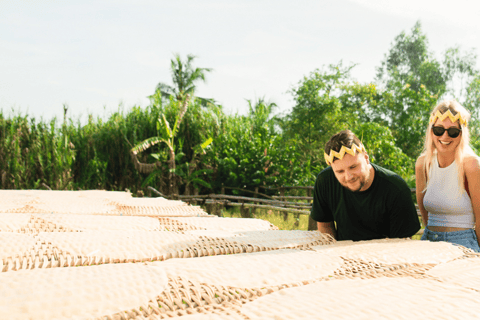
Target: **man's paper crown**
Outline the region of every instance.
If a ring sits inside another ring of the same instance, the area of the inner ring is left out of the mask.
[[[339,152],[337,152],[332,149],[331,148],[330,155],[327,155],[327,153],[324,153],[325,160],[328,166],[332,164],[335,157],[341,160],[342,160],[345,154],[346,153],[351,154],[349,155],[355,156],[357,152],[359,153],[364,152],[366,151],[362,143],[359,147],[354,143],[353,143],[351,148],[345,147],[347,146],[342,146]]]
[[[433,115],[430,118],[430,123],[435,123],[435,122],[437,118],[441,121],[445,120],[448,116],[452,122],[453,123],[457,121],[458,120],[461,125],[467,125],[467,121],[461,117],[460,113],[458,113],[454,116],[450,110],[447,110],[446,112],[442,114],[440,111],[438,111]]]

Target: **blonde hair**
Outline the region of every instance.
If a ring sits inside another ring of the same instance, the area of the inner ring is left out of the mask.
[[[455,121],[458,122],[462,131],[459,144],[455,150],[455,162],[457,163],[458,177],[458,181],[460,188],[460,190],[465,189],[464,184],[464,177],[465,175],[463,166],[463,162],[466,155],[476,155],[470,145],[470,136],[467,124],[470,118],[470,114],[461,104],[454,100],[446,100],[441,102],[435,107],[431,113],[431,117],[434,117],[439,110],[442,115],[449,110],[455,116],[459,113],[461,118],[465,121],[463,125],[461,120]],[[427,128],[424,147],[421,156],[424,156],[424,170],[426,177],[426,187],[424,191],[428,188],[428,182],[432,160],[437,151],[433,141],[432,134],[433,136],[432,128],[436,119],[434,121],[430,121]]]

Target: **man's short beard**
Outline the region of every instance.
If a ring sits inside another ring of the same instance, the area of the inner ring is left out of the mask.
[[[359,178],[360,185],[358,189],[354,190],[346,186],[342,186],[352,192],[360,192],[363,187],[367,184],[368,184],[370,176],[370,171],[368,171],[368,175],[365,177],[363,177]]]

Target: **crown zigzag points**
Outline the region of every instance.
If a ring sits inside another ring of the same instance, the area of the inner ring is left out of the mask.
[[[458,114],[454,116],[450,110],[447,110],[446,112],[442,114],[440,111],[438,111],[433,115],[432,115],[430,119],[430,123],[434,123],[435,122],[437,118],[441,121],[443,122],[448,116],[452,122],[453,123],[457,121],[458,120],[460,124],[467,125],[467,121],[461,117],[460,113],[456,113]]]
[[[358,151],[358,153],[365,152],[365,149],[363,145],[358,146],[354,143],[351,148],[345,147],[347,146],[342,146],[339,152],[334,151],[333,148],[330,152],[330,156],[326,153],[324,153],[325,160],[327,164],[327,165],[331,165],[335,157],[341,160],[342,160],[345,154],[346,153],[351,154],[349,155],[355,156]]]

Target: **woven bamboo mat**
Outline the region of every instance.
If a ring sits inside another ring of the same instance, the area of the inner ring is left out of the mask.
[[[434,279],[424,273],[433,266],[425,266],[405,264],[399,265],[375,265],[361,266],[363,262],[345,261],[343,266],[331,275],[309,280],[297,281],[302,278],[306,280],[305,269],[297,270],[293,268],[288,269],[299,277],[292,283],[286,283],[278,285],[262,285],[258,287],[249,287],[225,286],[226,282],[237,284],[256,284],[240,278],[242,276],[248,277],[252,274],[234,267],[243,261],[242,266],[250,270],[260,266],[259,262],[247,267],[256,260],[249,261],[249,257],[260,254],[241,255],[244,261],[233,259],[231,264],[226,263],[230,257],[238,258],[241,256],[190,259],[179,261],[202,260],[211,259],[213,263],[218,258],[225,258],[220,264],[232,272],[228,272],[221,268],[212,268],[211,273],[219,272],[225,277],[221,280],[204,272],[201,276],[195,275],[195,269],[201,272],[212,265],[200,264],[199,268],[188,270],[175,270],[171,267],[164,267],[170,263],[174,264],[175,259],[166,262],[149,264],[161,268],[166,268],[166,272],[171,275],[175,273],[182,274],[181,278],[169,277],[168,287],[151,305],[157,305],[158,309],[152,310],[158,318],[181,317],[191,314],[200,315],[208,315],[216,319],[218,314],[225,319],[235,319],[239,318],[248,319],[241,311],[241,306],[273,293],[289,288],[300,287],[313,283],[325,281],[335,282],[342,279],[372,279],[388,277],[393,278],[408,277],[414,279]],[[286,259],[282,259],[278,267],[283,269]],[[141,319],[150,319],[148,315],[143,315]],[[199,281],[189,278],[193,274]],[[268,254],[280,253],[279,250]],[[292,252],[298,250],[283,250]],[[269,274],[265,278],[272,278]],[[200,281],[212,281],[213,283]]]
[[[202,217],[179,217],[159,218],[162,230],[177,231],[200,230],[210,230],[233,231],[274,230],[278,230],[278,228],[269,222],[261,219],[237,218],[221,218],[213,216],[208,218]]]
[[[296,287],[300,287],[321,282],[338,283],[341,288],[342,279],[356,279],[360,281],[367,281],[378,278],[408,278],[416,280],[433,280],[441,283],[440,277],[427,275],[434,265],[408,264],[410,263],[396,264],[366,263],[362,261],[350,260],[339,257],[332,258],[332,253],[327,251],[297,250],[290,249],[256,253],[187,259],[174,259],[162,262],[149,263],[148,265],[168,275],[167,288],[147,304],[126,308],[118,314],[111,316],[112,319],[160,319],[199,314],[214,318],[218,316],[224,319],[254,319],[242,310],[257,299],[262,299],[274,293]],[[459,259],[452,261],[472,260],[479,256],[465,255],[468,259]],[[333,289],[329,291],[334,297],[338,294],[343,295],[343,291],[338,292]],[[62,269],[88,269],[94,266],[86,266],[78,268],[59,268]],[[31,272],[35,270],[3,273],[8,275],[23,272]],[[367,282],[363,290],[369,293],[370,287]],[[134,264],[115,264],[112,266],[127,265],[141,265],[139,262]],[[397,299],[404,299],[399,293]],[[287,305],[294,302],[281,302]]]
[[[135,198],[125,192],[87,191],[25,191],[0,191],[0,249],[0,294],[6,299],[0,299],[0,313],[11,319],[93,318],[98,319],[164,319],[174,317],[189,319],[294,319],[303,318],[374,319],[429,318],[471,317],[477,314],[480,289],[480,255],[466,248],[446,243],[395,239],[356,242],[335,240],[318,232],[278,230],[267,222],[255,219],[218,218],[206,215],[203,210],[178,201]]]
[[[480,292],[480,255],[476,255],[474,258],[460,259],[443,264],[438,265],[429,270],[426,274],[436,278],[440,281],[470,289]]]
[[[66,197],[82,197],[90,199],[97,198],[105,199],[106,198],[110,199],[111,201],[115,200],[132,199],[131,193],[127,192],[119,191],[91,190],[70,191],[50,190],[10,190],[6,189],[4,190],[0,190],[0,199],[10,199],[8,200],[16,199],[55,198],[60,199]]]
[[[202,208],[194,206],[159,206],[155,207],[149,206],[140,206],[136,207],[124,206],[119,206],[108,203],[104,200],[95,200],[97,201],[76,199],[73,201],[65,201],[61,203],[40,203],[16,205],[12,204],[0,205],[0,212],[11,213],[51,213],[74,214],[114,215],[125,216],[140,216],[163,217],[188,217],[209,216]]]
[[[33,236],[24,234],[10,233],[0,232],[0,262],[12,257],[23,255],[28,251],[34,248],[36,240]]]
[[[125,314],[139,312],[150,309],[149,302],[153,300],[167,288],[168,280],[161,269],[138,264],[116,264],[114,265],[92,266],[88,267],[27,270],[0,274],[0,313],[4,319],[72,319],[102,318],[114,314]]]
[[[90,230],[142,230],[149,231],[160,230],[160,221],[156,218],[146,217],[124,216],[126,217],[118,216],[86,215],[69,214],[33,214],[33,216],[42,219],[45,223],[54,225],[56,230],[61,229],[69,229],[77,231]]]
[[[40,232],[75,232],[87,230],[160,230],[160,223],[157,218],[143,217],[130,217],[94,215],[70,214],[43,213],[0,213],[0,231],[36,234]]]
[[[164,217],[157,218],[138,216],[120,216],[81,214],[46,213],[0,213],[0,231],[9,232],[34,233],[45,232],[74,232],[88,230],[120,230],[177,231],[202,230],[225,231],[254,231],[277,230],[279,229],[267,221],[259,219],[221,218],[215,216],[178,218]]]
[[[209,216],[201,207],[197,206],[160,206],[129,206],[115,205],[115,214],[123,215],[128,216],[139,216],[162,217],[192,217]]]
[[[331,244],[336,241],[327,234],[322,234],[317,231],[289,230],[276,230],[260,231],[254,230],[252,231],[248,231],[232,232],[229,234],[225,232],[220,233],[222,238],[226,241],[241,245],[256,248],[252,251],[261,251],[277,249],[298,248],[305,248],[315,246],[323,246],[326,244]],[[188,231],[187,234],[207,234],[208,231]],[[214,232],[210,232],[209,235],[213,236]]]
[[[130,198],[118,199],[111,201],[114,205],[130,207],[155,207],[159,206],[164,207],[169,206],[167,207],[189,206],[188,204],[182,201],[178,200],[169,200],[161,197],[159,198]]]
[[[445,242],[433,242],[404,239],[384,239],[380,240],[360,241],[359,242],[347,241],[338,241],[333,245],[328,247],[324,246],[312,247],[312,249],[322,252],[326,251],[330,251],[343,257],[349,259],[379,263],[390,264],[403,263],[436,264],[453,260],[473,251],[464,247],[458,246]]]
[[[200,206],[191,206],[181,201],[167,200],[163,198],[132,198],[130,193],[124,192],[92,191],[67,191],[19,190],[0,190],[0,212],[15,213],[55,213],[78,214],[113,215],[169,217],[189,217],[206,216],[208,215]]]
[[[286,249],[275,251],[260,252],[227,256],[205,257],[193,259],[174,259],[162,262],[152,262],[151,266],[157,266],[165,270],[169,277],[174,278],[181,276],[199,283],[246,288],[253,288],[265,286],[275,286],[312,281],[331,275],[344,264],[343,260],[338,256],[309,251]]]
[[[474,291],[429,279],[416,279],[407,277],[397,278],[384,278],[361,280],[348,280],[326,281],[295,288],[286,289],[258,299],[243,306],[241,312],[251,320],[260,319],[264,320],[269,319],[453,319],[477,319],[480,306],[480,293]]]
[[[1,271],[14,271],[22,269],[60,267],[125,262],[161,261],[174,258],[186,258],[256,252],[289,248],[305,248],[315,245],[332,243],[330,239],[317,232],[304,232],[305,237],[301,238],[301,233],[294,233],[273,231],[269,234],[262,231],[239,233],[216,231],[194,231],[182,233],[165,231],[115,231],[111,230],[97,231],[87,231],[79,232],[41,232],[35,235],[28,235],[4,232],[0,233],[5,241],[4,247],[6,252],[0,262]],[[29,240],[28,245],[19,246],[13,244],[21,237]],[[261,244],[263,238],[266,245]]]
[[[12,232],[21,230],[26,228],[31,221],[32,215],[25,213],[0,213],[0,231],[7,232]]]

